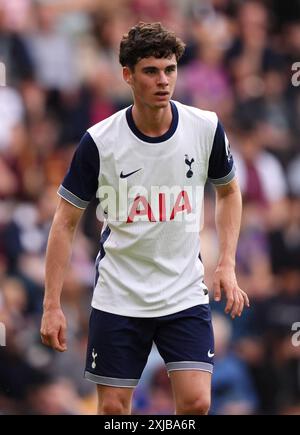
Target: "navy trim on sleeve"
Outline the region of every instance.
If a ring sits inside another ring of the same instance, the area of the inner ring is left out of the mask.
[[[233,158],[230,151],[230,146],[227,138],[223,128],[219,121],[218,123],[215,134],[212,148],[209,161],[208,176],[209,181],[216,185],[227,184],[234,178],[235,174],[235,170]]]
[[[233,167],[230,172],[229,174],[224,177],[216,179],[209,178],[209,181],[215,185],[224,185],[229,183],[235,176],[235,168]]]
[[[72,204],[79,208],[85,209],[90,201],[96,193],[98,188],[98,182],[100,167],[100,161],[98,149],[94,141],[87,131],[82,138],[75,152],[69,169],[58,191],[59,195]]]
[[[88,205],[89,203],[88,201],[84,201],[65,188],[63,185],[60,185],[60,186],[57,192],[59,195],[67,201],[79,208],[81,209],[85,209]]]

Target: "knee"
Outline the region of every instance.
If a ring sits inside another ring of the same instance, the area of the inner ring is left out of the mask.
[[[98,408],[98,414],[105,415],[120,415],[129,414],[128,410],[125,405],[120,401],[119,400],[107,399],[99,403]]]
[[[131,404],[133,389],[122,388],[117,388],[99,385],[97,389],[98,393],[98,415],[129,415],[131,412]]]
[[[182,401],[177,408],[177,414],[186,415],[207,415],[210,408],[210,399],[208,398],[196,398],[198,399]]]

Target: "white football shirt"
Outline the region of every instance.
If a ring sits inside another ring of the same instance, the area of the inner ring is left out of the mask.
[[[208,178],[214,184],[228,184],[234,177],[234,167],[228,141],[215,113],[201,110],[171,100],[172,122],[168,131],[160,137],[148,137],[137,129],[132,116],[132,106],[122,110],[91,127],[83,137],[74,155],[70,168],[59,189],[58,194],[78,208],[85,208],[96,193],[99,199],[105,222],[102,232],[99,253],[96,260],[96,272],[94,293],[92,303],[94,308],[116,314],[135,317],[154,317],[168,315],[199,304],[209,303],[207,287],[203,281],[204,273],[200,255],[199,234],[202,214],[204,186]]]

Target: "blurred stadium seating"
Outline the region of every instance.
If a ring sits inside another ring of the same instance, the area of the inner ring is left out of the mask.
[[[68,353],[58,354],[41,345],[39,333],[43,293],[45,249],[50,225],[57,201],[56,191],[65,173],[77,143],[88,127],[131,103],[131,95],[121,76],[121,68],[118,63],[118,46],[121,36],[137,21],[160,21],[180,35],[188,46],[179,68],[178,84],[174,99],[205,109],[216,111],[226,130],[230,141],[243,194],[244,210],[237,259],[237,272],[240,285],[250,295],[251,307],[240,319],[224,318],[222,304],[213,304],[217,351],[211,414],[300,414],[300,347],[292,344],[292,325],[300,319],[300,86],[294,86],[292,65],[300,61],[300,2],[274,0],[256,1],[226,0],[0,0],[0,61],[6,66],[6,86],[0,86],[0,320],[6,329],[6,346],[0,347],[0,414],[90,414],[96,411],[95,386],[83,379],[86,339],[94,272],[94,260],[98,249],[100,225],[95,216],[96,200],[92,201],[84,216],[76,238],[71,265],[64,287],[63,305],[68,321]],[[160,358],[154,348],[134,399],[134,414],[173,414],[173,408],[169,383]],[[214,224],[214,193],[208,185],[205,197],[206,209],[201,252],[206,268],[206,283],[210,286],[217,253],[217,242]]]

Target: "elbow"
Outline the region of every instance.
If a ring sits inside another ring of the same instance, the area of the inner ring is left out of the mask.
[[[216,190],[218,199],[221,199],[234,196],[237,198],[242,199],[241,194],[240,187],[235,177],[231,182],[225,185],[218,186]]]

